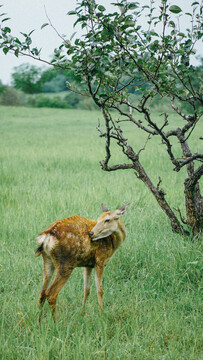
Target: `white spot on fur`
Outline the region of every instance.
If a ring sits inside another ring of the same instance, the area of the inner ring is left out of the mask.
[[[90,245],[87,245],[85,248],[85,252],[88,253],[90,249]]]
[[[75,240],[77,237],[74,233],[70,232],[68,234],[67,232],[66,238],[69,239]]]

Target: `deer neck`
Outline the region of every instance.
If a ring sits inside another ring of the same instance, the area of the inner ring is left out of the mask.
[[[113,234],[114,236],[114,247],[117,248],[120,246],[125,239],[126,235],[126,231],[125,226],[121,220],[119,222],[117,231]]]

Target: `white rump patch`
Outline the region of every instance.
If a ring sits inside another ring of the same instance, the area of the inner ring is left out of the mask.
[[[43,249],[48,255],[55,246],[57,241],[55,237],[53,235],[47,234],[43,234],[39,236],[38,235],[37,241],[39,246],[41,246],[43,243]]]
[[[37,242],[38,246],[41,246],[43,244],[45,239],[47,235],[44,234],[37,237]]]

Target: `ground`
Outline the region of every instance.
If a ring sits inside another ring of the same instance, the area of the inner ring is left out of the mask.
[[[102,115],[95,111],[41,109],[1,107],[0,111],[1,133],[1,163],[0,182],[1,186],[0,297],[1,301],[0,318],[1,334],[0,349],[1,359],[54,359],[97,360],[104,359],[137,360],[160,359],[174,360],[181,359],[200,360],[203,356],[201,330],[202,323],[201,312],[201,288],[202,250],[201,243],[172,233],[169,222],[149,192],[131,171],[125,172],[106,173],[101,171],[99,163],[104,157],[104,146],[103,139],[99,138],[96,130],[97,120]],[[56,220],[75,215],[95,219],[101,214],[101,202],[112,210],[131,201],[131,205],[122,219],[127,228],[127,238],[108,265],[104,275],[104,313],[99,315],[95,286],[92,280],[92,289],[87,305],[86,314],[82,317],[80,313],[83,295],[83,284],[82,269],[75,269],[68,282],[58,297],[58,306],[59,318],[58,322],[53,322],[48,306],[45,306],[45,314],[39,328],[37,303],[42,283],[42,259],[33,257],[36,247],[36,235]],[[141,158],[153,180],[158,182],[158,175],[162,177],[168,199],[174,208],[180,207],[184,213],[183,184],[184,170],[179,174],[172,172],[161,143],[152,142],[150,152],[144,151]],[[145,138],[140,134],[137,138],[128,126],[126,129],[129,140],[137,142],[139,146],[145,143]],[[114,149],[113,154],[118,161],[121,157]],[[154,168],[154,162],[159,163],[159,168]]]

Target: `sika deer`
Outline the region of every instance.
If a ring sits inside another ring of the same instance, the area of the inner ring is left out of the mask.
[[[57,297],[60,291],[67,281],[75,267],[84,267],[84,288],[83,311],[84,311],[87,298],[90,292],[90,281],[92,269],[95,268],[95,278],[99,304],[101,309],[103,309],[102,295],[103,297],[102,280],[104,269],[114,253],[122,243],[126,236],[125,224],[120,220],[120,216],[124,214],[128,205],[123,206],[114,211],[110,211],[102,204],[103,214],[99,217],[97,221],[91,220],[78,216],[74,216],[61,220],[57,221],[51,225],[38,236],[38,247],[35,254],[36,257],[42,255],[44,264],[43,286],[39,298],[39,310],[47,299],[54,315],[56,308]],[[55,278],[50,287],[48,288],[49,283],[53,274],[55,268],[56,272]]]

